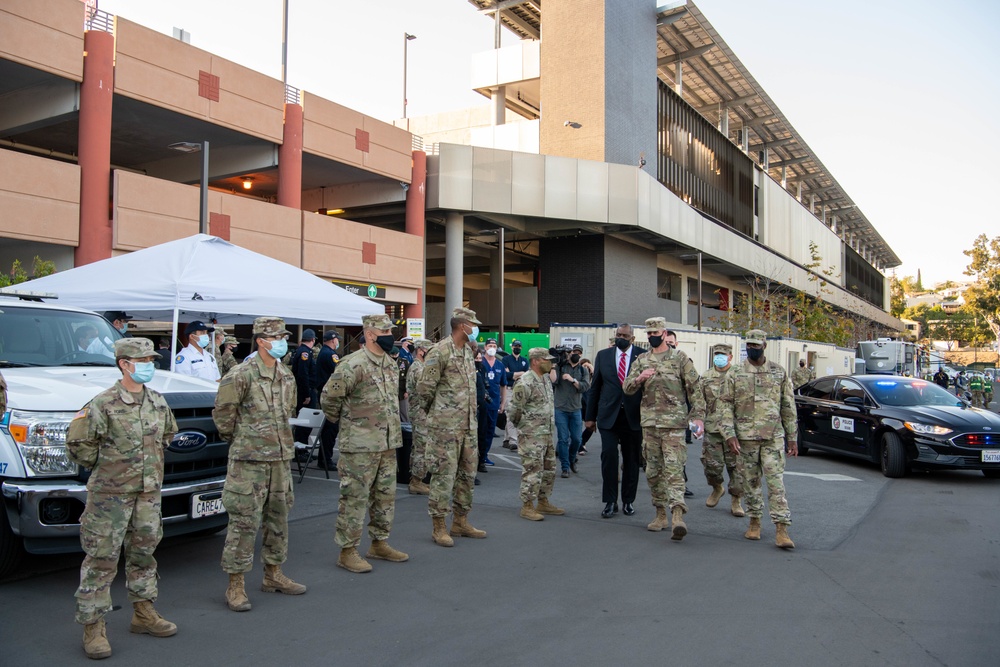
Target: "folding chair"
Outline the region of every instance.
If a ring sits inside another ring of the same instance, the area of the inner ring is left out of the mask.
[[[289,420],[291,426],[311,429],[306,443],[295,442],[296,461],[298,466],[299,482],[303,480],[309,464],[317,449],[320,448],[320,457],[328,480],[329,477],[330,462],[326,460],[325,454],[320,446],[321,442],[320,434],[325,420],[324,414],[321,410],[306,408],[302,408],[296,417]]]

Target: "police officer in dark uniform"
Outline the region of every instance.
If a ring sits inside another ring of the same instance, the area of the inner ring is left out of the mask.
[[[315,331],[311,329],[305,329],[302,334],[301,342],[292,357],[291,369],[295,377],[297,388],[297,401],[295,411],[295,416],[304,407],[319,409],[317,395],[315,391],[316,377],[316,365],[313,359],[312,352],[316,339]],[[295,427],[294,442],[306,443],[311,430],[304,427]]]
[[[318,354],[316,373],[316,383],[315,388],[317,395],[321,393],[327,382],[334,372],[339,361],[338,351],[340,343],[339,336],[336,331],[330,331],[324,332],[323,343]],[[324,454],[324,461],[328,462],[332,461],[333,450],[339,431],[339,422],[332,422],[325,420],[321,433],[322,450]],[[336,465],[331,465],[330,470],[337,470]]]

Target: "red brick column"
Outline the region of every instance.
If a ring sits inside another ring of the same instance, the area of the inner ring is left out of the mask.
[[[405,232],[425,238],[425,225],[426,177],[427,171],[426,154],[422,151],[412,151],[412,177],[409,189],[407,191],[405,209]],[[408,318],[417,318],[424,317],[423,311],[424,297],[422,289],[418,289],[417,304],[405,304],[404,309],[404,316]],[[426,274],[426,262],[424,261],[422,271]]]

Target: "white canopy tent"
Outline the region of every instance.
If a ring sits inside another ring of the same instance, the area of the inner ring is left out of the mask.
[[[28,287],[33,291],[55,293],[60,302],[97,311],[121,310],[138,319],[173,321],[175,340],[179,321],[203,320],[221,323],[251,323],[255,317],[270,315],[283,317],[288,324],[360,325],[362,316],[385,311],[383,306],[345,290],[294,266],[245,249],[213,236],[198,234],[33,280],[29,284],[4,288],[0,291],[15,291]]]

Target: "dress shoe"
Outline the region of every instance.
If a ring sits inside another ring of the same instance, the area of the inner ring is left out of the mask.
[[[474,480],[474,485],[477,486],[481,484],[480,480],[477,476]]]
[[[586,455],[587,451],[586,446],[581,446],[578,452],[578,455]]]
[[[570,468],[573,473],[578,473],[577,463],[576,459],[570,463]]]
[[[572,475],[570,475],[570,471],[568,469],[564,469],[563,471],[562,469],[561,477],[564,478],[568,478]]]
[[[605,506],[601,514],[602,518],[610,518],[617,513],[618,509],[617,503],[609,503],[611,502],[605,504]]]
[[[488,471],[485,464],[483,463],[479,463],[477,467],[477,471],[481,473],[487,473]]]
[[[690,497],[694,496],[693,492],[691,491],[686,487],[685,486],[684,496],[686,497]]]
[[[635,514],[635,510],[632,503],[623,503],[623,514],[628,515],[626,516],[631,516]]]

